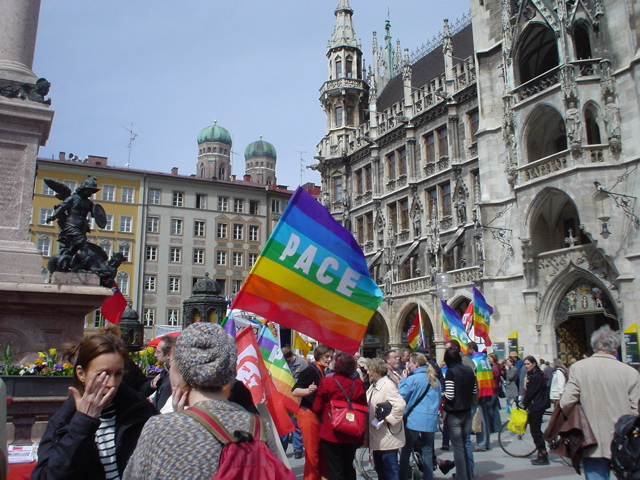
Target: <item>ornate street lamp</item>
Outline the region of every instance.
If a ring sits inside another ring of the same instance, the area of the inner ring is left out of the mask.
[[[455,291],[452,287],[448,286],[454,282],[454,278],[451,274],[447,273],[440,273],[435,276],[435,282],[438,287],[435,293],[438,298],[442,300],[446,303],[455,295]]]
[[[221,291],[217,282],[213,279],[209,278],[209,273],[205,273],[205,277],[197,281],[194,286],[192,292],[192,296],[183,301],[183,329],[191,324],[200,322],[219,323],[224,319],[228,305],[226,300],[220,296]]]
[[[131,352],[135,352],[141,350],[144,342],[144,327],[141,322],[138,321],[139,317],[138,312],[128,307],[127,307],[122,315],[122,319],[118,326],[121,332],[121,337],[124,342],[127,349]]]

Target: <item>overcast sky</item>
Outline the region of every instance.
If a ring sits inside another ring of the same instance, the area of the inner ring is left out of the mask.
[[[131,168],[165,172],[176,166],[183,175],[195,173],[198,132],[216,121],[232,134],[234,158],[233,173],[240,176],[244,173],[244,148],[261,136],[275,146],[278,154],[277,173],[278,183],[294,187],[309,180],[320,184],[319,174],[306,169],[301,178],[301,158],[305,165],[313,164],[316,145],[325,134],[325,116],[319,104],[319,89],[327,77],[327,44],[333,32],[337,0],[122,0],[100,1],[74,0],[42,0],[33,72],[53,83],[49,94],[55,114],[50,139],[40,150],[40,157],[57,158],[60,151],[84,157],[94,155],[109,157],[109,164],[124,167],[128,160],[129,128],[137,135],[131,146]],[[382,45],[385,20],[390,17],[394,47],[397,38],[411,53],[441,31],[444,17],[453,22],[468,13],[470,0],[350,0],[356,36],[361,40],[365,61],[370,65],[372,31],[376,31]]]

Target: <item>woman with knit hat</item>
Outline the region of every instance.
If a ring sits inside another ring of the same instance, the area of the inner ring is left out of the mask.
[[[228,431],[251,431],[251,423],[254,416],[236,404],[228,401],[229,387],[236,375],[237,352],[234,340],[216,324],[204,323],[195,323],[186,328],[177,338],[175,348],[175,365],[187,385],[185,405],[191,407],[195,405],[210,411]],[[176,412],[154,417],[145,425],[137,447],[130,460],[123,479],[161,479],[166,478],[211,479],[218,470],[219,460],[223,445],[199,422],[182,412]],[[266,431],[267,444],[272,451],[277,452],[271,432]]]

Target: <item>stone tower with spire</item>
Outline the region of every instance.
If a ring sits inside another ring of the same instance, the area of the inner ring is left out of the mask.
[[[322,85],[320,101],[327,117],[327,134],[330,138],[331,145],[336,146],[333,153],[340,154],[345,149],[344,144],[350,141],[349,136],[364,120],[364,116],[367,103],[368,87],[364,79],[361,45],[356,39],[352,21],[353,10],[350,8],[348,0],[340,0],[335,12],[335,26],[327,54],[328,64],[328,80]]]

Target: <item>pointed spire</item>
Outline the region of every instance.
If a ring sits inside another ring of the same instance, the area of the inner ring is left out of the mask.
[[[358,43],[355,36],[352,19],[353,11],[349,5],[349,0],[339,0],[339,4],[334,13],[336,17],[334,32],[329,47],[334,48],[342,46],[349,46],[358,48]]]

